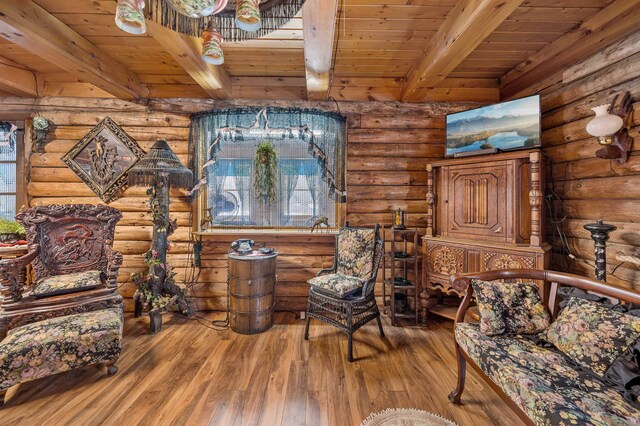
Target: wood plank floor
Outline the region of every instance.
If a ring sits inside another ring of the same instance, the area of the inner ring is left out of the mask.
[[[357,362],[346,362],[347,338],[333,327],[312,322],[310,342],[303,341],[304,320],[295,319],[293,314],[279,313],[274,328],[256,336],[242,336],[229,331],[213,331],[192,320],[166,316],[164,330],[156,336],[147,335],[147,317],[135,319],[127,314],[123,353],[118,363],[120,370],[116,376],[108,378],[101,367],[90,367],[14,387],[8,392],[6,406],[0,413],[0,425],[207,425],[358,425],[370,412],[395,407],[413,407],[436,413],[464,425],[499,425],[512,426],[521,424],[499,397],[471,370],[461,408],[448,404],[447,395],[455,384],[455,368],[451,329],[452,323],[443,319],[431,319],[428,327],[394,327],[384,318],[386,338],[380,339],[374,321],[355,334],[354,352]],[[207,318],[220,318],[220,314],[208,314]]]

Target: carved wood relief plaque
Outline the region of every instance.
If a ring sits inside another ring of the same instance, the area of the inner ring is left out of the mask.
[[[95,127],[72,148],[62,159],[103,202],[107,203],[113,200],[121,189],[125,187],[127,180],[127,172],[145,153],[129,135],[108,117]]]
[[[464,256],[465,254],[463,249],[447,247],[448,246],[434,246],[429,247],[427,255],[429,259],[430,271],[445,275],[452,275],[452,274],[464,272]]]
[[[533,269],[535,266],[535,259],[530,257],[517,256],[503,253],[489,252],[482,252],[482,264],[481,266],[483,271],[499,269],[517,269],[522,268]]]

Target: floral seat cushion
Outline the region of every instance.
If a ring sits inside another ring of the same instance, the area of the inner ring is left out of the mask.
[[[59,295],[82,291],[96,288],[102,285],[105,281],[105,276],[99,271],[84,271],[75,273],[47,277],[40,280],[36,283],[31,295],[37,298]]]
[[[0,390],[6,389],[14,385],[45,377],[76,368],[117,359],[120,355],[123,324],[122,308],[111,308],[102,310],[53,318],[15,328],[9,331],[8,335],[0,343]]]
[[[357,277],[336,273],[334,274],[328,274],[316,277],[308,280],[309,284],[320,291],[338,297],[347,297],[354,294],[363,287],[364,281]]]
[[[456,339],[459,345],[469,356],[528,416],[537,425],[586,425],[613,426],[633,424],[640,424],[640,412],[631,405],[613,388],[589,373],[580,371],[571,365],[564,356],[553,350],[540,347],[523,337],[502,335],[496,336],[487,336],[481,332],[478,324],[458,323],[455,330]]]

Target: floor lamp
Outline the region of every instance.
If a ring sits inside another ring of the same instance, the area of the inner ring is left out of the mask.
[[[128,181],[130,186],[140,186],[150,188],[146,191],[150,198],[153,227],[152,246],[147,258],[149,269],[147,277],[144,282],[147,302],[151,299],[156,300],[168,297],[183,315],[190,316],[194,314],[192,304],[187,300],[183,290],[173,282],[173,274],[167,274],[168,269],[166,259],[168,244],[168,238],[173,232],[177,226],[175,221],[171,221],[169,216],[170,196],[170,187],[189,189],[193,186],[193,173],[183,165],[165,140],[158,140],[152,147],[149,152],[132,167],[128,173]],[[160,332],[162,325],[162,310],[153,304],[146,303],[150,307],[149,312],[151,333]],[[139,293],[135,300],[135,317],[142,315],[143,307],[142,299]]]

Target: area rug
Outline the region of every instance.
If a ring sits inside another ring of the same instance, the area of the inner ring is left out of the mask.
[[[361,426],[458,426],[455,422],[446,419],[438,415],[417,409],[388,409],[377,413],[372,413],[362,422]]]

